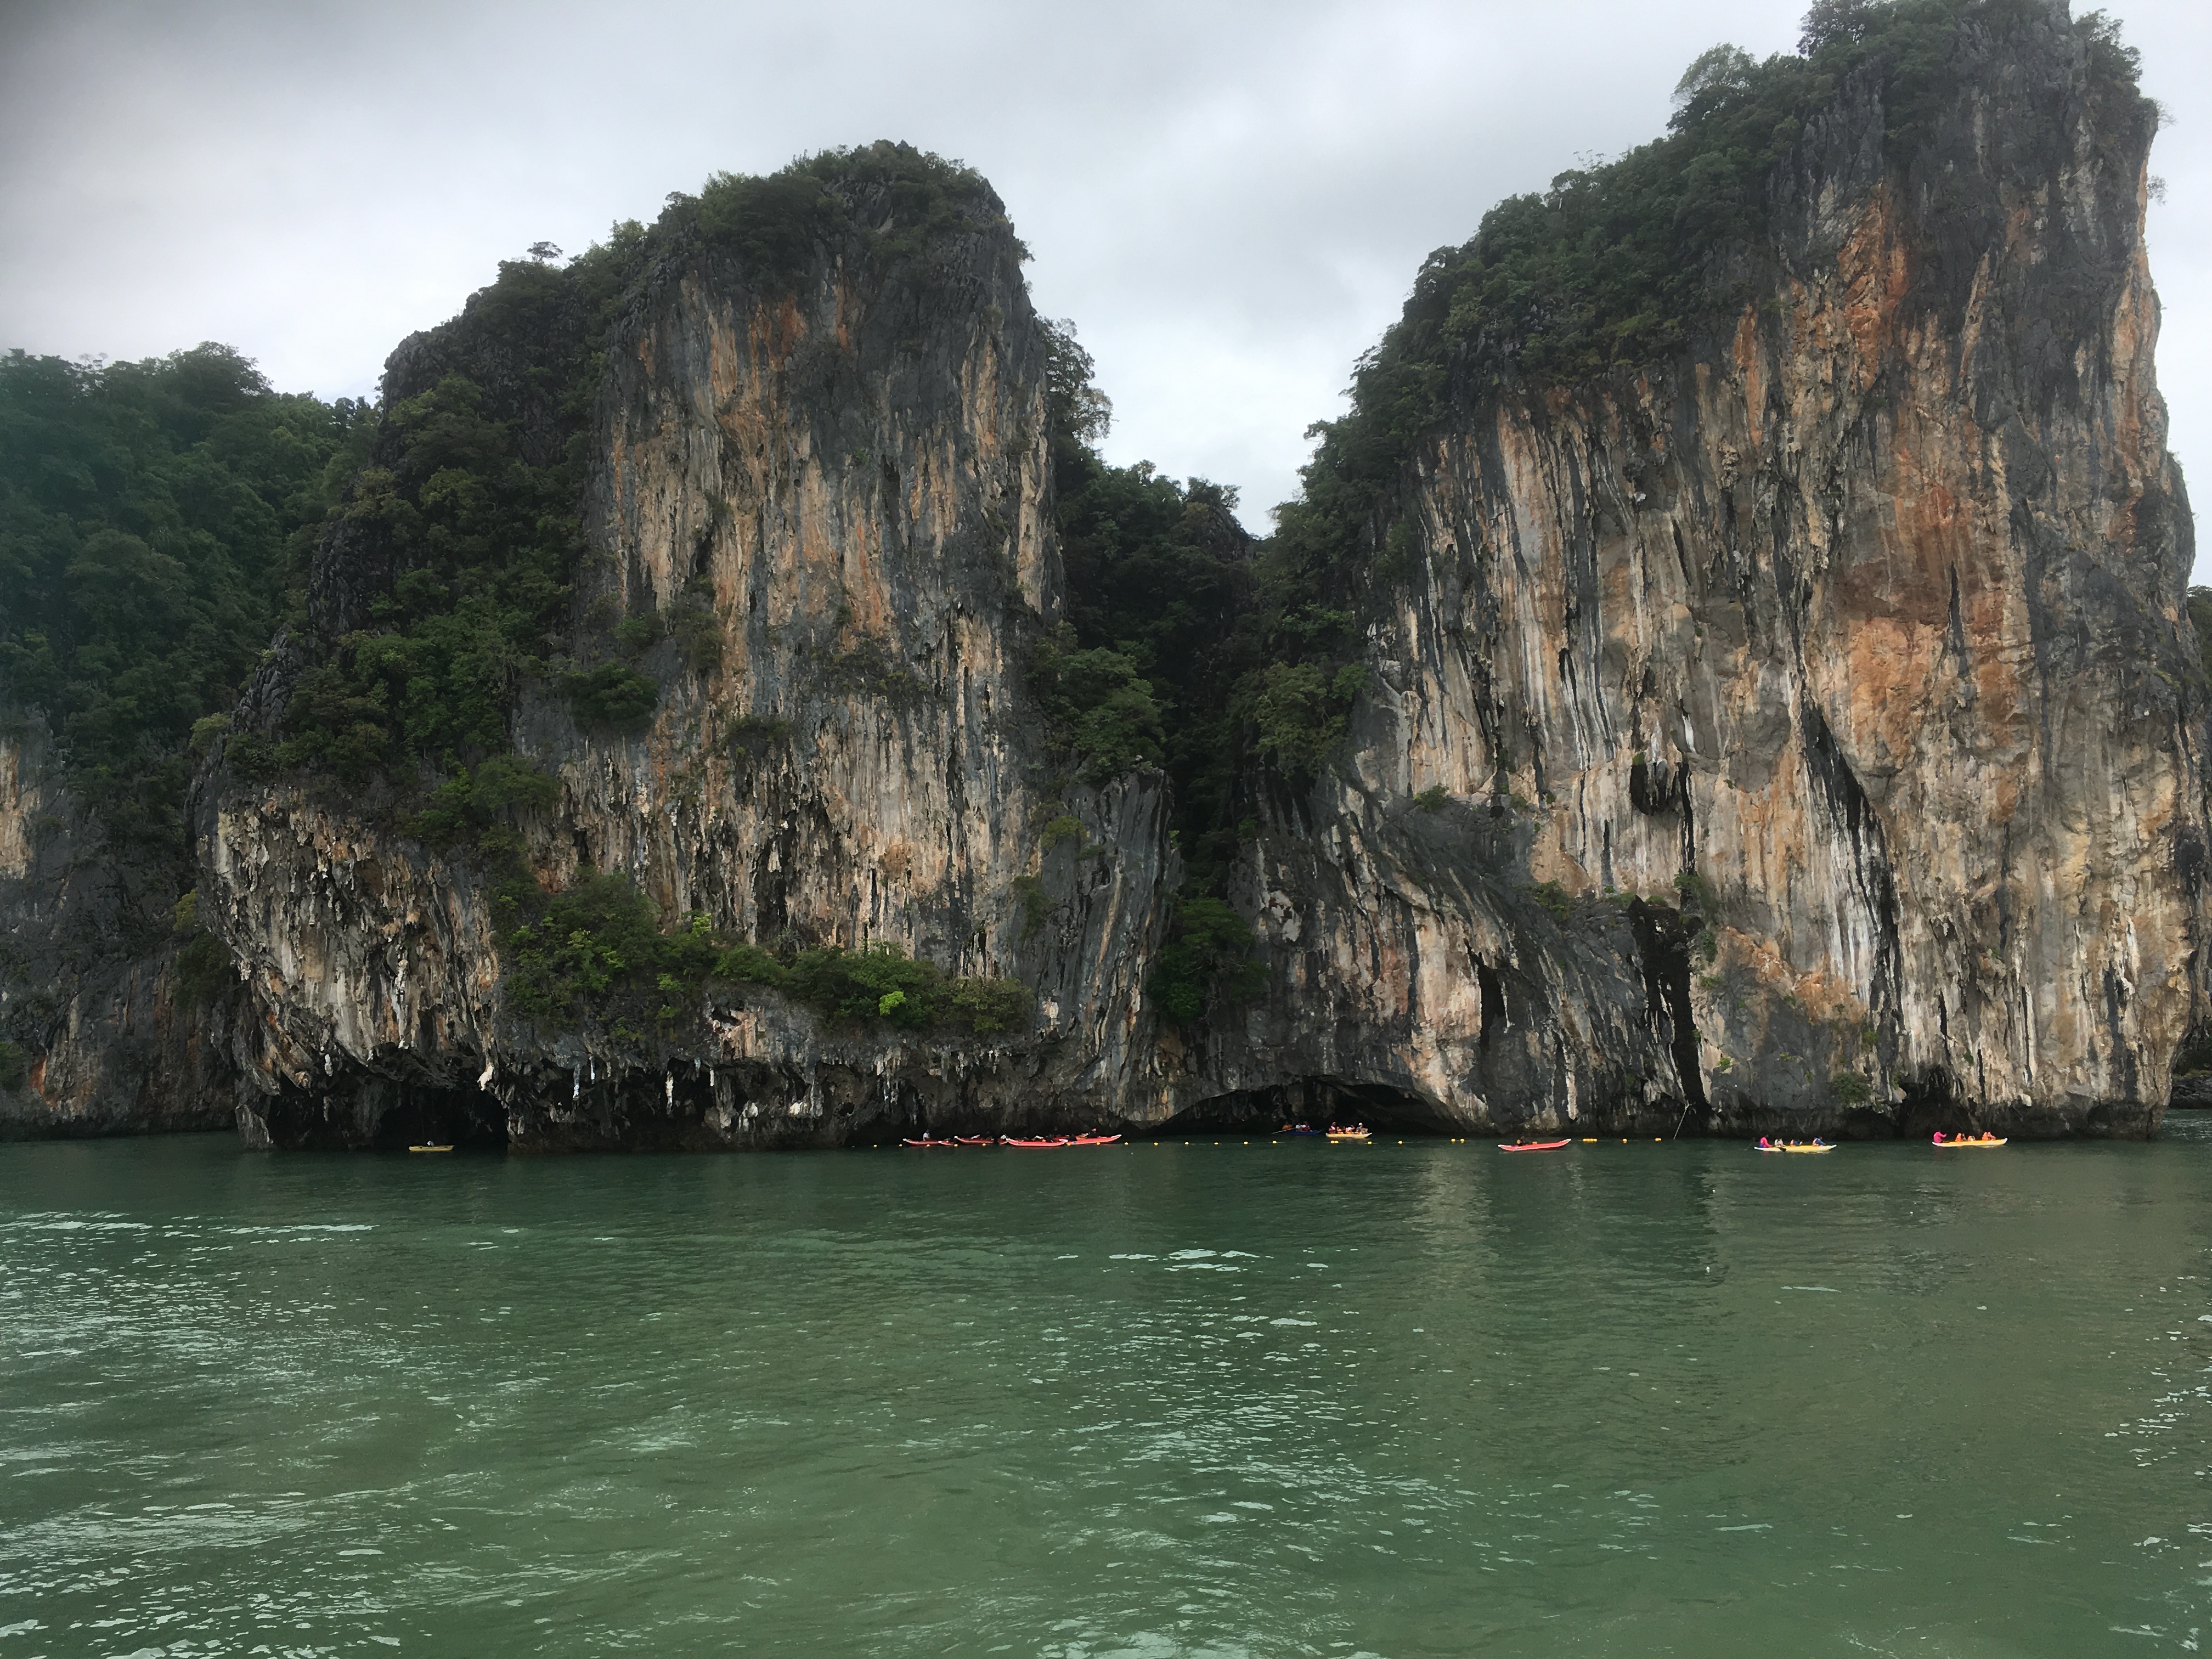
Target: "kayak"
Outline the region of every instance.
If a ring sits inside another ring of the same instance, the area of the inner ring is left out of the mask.
[[[924,1137],[921,1138],[902,1138],[902,1144],[907,1146],[920,1148],[953,1148],[957,1143],[952,1139],[942,1138]]]
[[[1570,1138],[1540,1142],[1500,1143],[1498,1149],[1503,1152],[1545,1152],[1560,1149],[1571,1144]]]
[[[991,1137],[956,1136],[952,1137],[955,1146],[967,1147],[986,1147],[995,1144]]]
[[[1356,1131],[1327,1131],[1327,1139],[1332,1141],[1369,1141],[1371,1138],[1371,1132],[1364,1129]]]
[[[451,1144],[423,1144],[422,1145],[410,1145],[408,1149],[411,1153],[449,1153],[454,1149]]]
[[[1109,1135],[1079,1135],[1073,1137],[1070,1144],[1085,1146],[1109,1145],[1118,1141],[1122,1138],[1119,1133]]]
[[[1943,1148],[1983,1148],[2001,1147],[2008,1143],[2008,1137],[1964,1138],[1944,1139],[1939,1135],[1932,1141],[1934,1146]]]
[[[1064,1147],[1071,1144],[1066,1137],[1036,1138],[1002,1137],[1002,1144],[1012,1147],[1030,1149],[1050,1149]]]

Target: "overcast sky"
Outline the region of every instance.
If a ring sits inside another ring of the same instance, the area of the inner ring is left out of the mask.
[[[449,316],[496,265],[543,237],[574,251],[717,170],[769,171],[800,152],[891,137],[969,162],[993,179],[1035,256],[1030,278],[1041,308],[1074,319],[1116,409],[1108,453],[1240,486],[1251,526],[1293,489],[1310,422],[1340,411],[1350,364],[1396,313],[1423,255],[1467,238],[1494,201],[1660,133],[1682,67],[1721,40],[1761,55],[1793,47],[1805,0],[1294,0],[1055,4],[1039,0],[562,3],[559,0],[0,0],[0,349],[136,358],[213,338],[245,350],[281,389],[367,395],[397,339]],[[2110,0],[2144,58],[2144,85],[2173,115],[2152,161],[2169,188],[2151,214],[2151,258],[2166,313],[2160,362],[2176,452],[2211,489],[2212,272],[2212,4],[2204,0]]]

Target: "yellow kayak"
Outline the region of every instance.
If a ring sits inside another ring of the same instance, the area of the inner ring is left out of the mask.
[[[454,1149],[451,1144],[442,1145],[424,1144],[422,1145],[412,1145],[407,1149],[413,1153],[449,1153]]]
[[[1816,1141],[1810,1143],[1771,1143],[1757,1146],[1754,1149],[1763,1153],[1786,1153],[1813,1154],[1831,1152],[1837,1149],[1835,1144]]]
[[[1940,1148],[1948,1149],[1961,1148],[1984,1148],[2001,1147],[2008,1144],[2008,1137],[1961,1138],[1946,1139],[1938,1134],[1931,1144]]]
[[[1327,1133],[1327,1139],[1331,1141],[1369,1141],[1372,1133],[1364,1129],[1357,1131],[1330,1131]]]

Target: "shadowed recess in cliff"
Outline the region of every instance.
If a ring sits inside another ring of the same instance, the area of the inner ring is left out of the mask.
[[[1691,994],[1693,957],[1711,933],[1695,916],[1637,899],[1628,904],[1631,925],[1640,955],[1647,996],[1647,1012],[1655,1028],[1666,1030],[1675,1075],[1686,1097],[1681,1124],[1701,1130],[1710,1127],[1713,1113],[1704,1086],[1698,1031]]]
[[[289,1085],[251,1108],[243,1127],[247,1140],[278,1150],[368,1151],[396,1152],[422,1144],[489,1150],[502,1150],[509,1144],[505,1107],[482,1088],[410,1081],[357,1069],[329,1079],[314,1091]]]
[[[1165,1138],[1215,1133],[1269,1134],[1285,1125],[1302,1124],[1319,1130],[1332,1123],[1363,1123],[1374,1131],[1397,1134],[1449,1135],[1458,1129],[1449,1113],[1417,1093],[1379,1082],[1315,1075],[1258,1089],[1234,1091],[1199,1101],[1175,1114],[1152,1133]]]

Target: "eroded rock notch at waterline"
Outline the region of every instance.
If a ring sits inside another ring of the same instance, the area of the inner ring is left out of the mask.
[[[373,452],[324,538],[306,605],[238,709],[197,793],[198,916],[230,957],[238,986],[211,1004],[248,1137],[268,1144],[376,1146],[446,1134],[549,1148],[837,1145],[912,1132],[1204,1123],[1359,1107],[1410,1129],[1887,1133],[1970,1121],[2026,1133],[2147,1133],[2200,998],[2204,682],[2182,602],[2191,538],[2151,366],[2156,314],[2141,240],[2151,110],[2110,36],[2045,3],[1966,3],[1883,13],[1942,25],[1941,86],[1911,79],[1878,29],[1764,65],[1703,64],[1669,140],[1495,214],[1473,243],[1432,260],[1273,539],[1250,544],[1207,490],[1103,468],[1088,451],[1081,354],[1032,312],[1000,204],[975,175],[887,145],[709,189],[564,269],[518,264],[455,320],[393,354]],[[1491,276],[1575,217],[1668,191],[1667,230],[1621,232],[1616,266],[1654,253],[1653,307],[1571,281],[1534,313],[1501,309]],[[1182,610],[1178,649],[1150,654],[1116,631],[1152,584]]]

